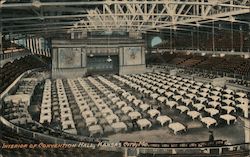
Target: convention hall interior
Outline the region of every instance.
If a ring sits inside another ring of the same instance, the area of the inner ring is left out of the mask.
[[[0,118],[0,157],[142,157],[223,156],[241,157],[250,156],[250,0],[0,0],[0,7]]]

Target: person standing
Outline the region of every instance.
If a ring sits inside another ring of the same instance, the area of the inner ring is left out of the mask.
[[[214,138],[213,131],[209,131],[209,142],[215,141],[214,140]]]

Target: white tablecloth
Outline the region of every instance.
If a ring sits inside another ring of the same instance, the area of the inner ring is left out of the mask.
[[[138,99],[135,99],[133,102],[134,105],[137,106],[143,103],[142,100]]]
[[[120,101],[115,104],[119,107],[117,108],[121,108],[127,106],[127,103],[123,101]]]
[[[216,96],[220,96],[221,94],[221,92],[217,91],[212,91],[209,93]]]
[[[174,122],[176,123],[172,123],[167,126],[174,131],[174,134],[178,134],[176,133],[183,130],[186,131],[186,127],[182,124],[178,122]]]
[[[228,114],[232,112],[232,111],[235,112],[236,112],[236,109],[234,107],[230,106],[222,106],[221,109],[225,110],[227,113]]]
[[[43,123],[46,121],[49,123],[50,123],[52,118],[51,113],[52,112],[48,112],[47,115],[44,111],[44,113],[41,113],[40,116],[40,121],[38,122]]]
[[[160,122],[161,126],[162,126],[167,122],[172,123],[172,119],[169,117],[165,115],[161,116],[158,116],[156,120]]]
[[[161,96],[156,99],[162,103],[168,99],[165,97]]]
[[[156,99],[160,96],[160,95],[156,93],[152,93],[150,96],[151,98]]]
[[[127,92],[123,92],[125,93],[122,93],[122,96],[125,98],[129,96],[131,94]]]
[[[223,114],[225,115],[220,115],[220,118],[228,122],[226,123],[229,125],[230,125],[230,121],[234,120],[232,121],[236,122],[236,117],[233,116],[229,114]]]
[[[214,101],[220,101],[221,98],[218,96],[212,95],[214,96],[209,96],[209,98],[210,98]]]
[[[146,119],[139,119],[138,121],[137,119],[137,124],[138,124],[141,130],[143,130],[144,127],[149,127],[149,129],[152,125],[150,121]]]
[[[216,106],[221,106],[221,103],[216,101],[212,101],[207,104],[211,106],[214,108],[218,107]]]
[[[203,97],[204,97],[204,98],[208,96],[208,93],[204,92],[199,92],[198,94]]]
[[[155,109],[151,109],[146,112],[150,115],[151,119],[152,118],[157,115],[158,117],[160,115],[160,111],[159,111]]]
[[[166,91],[163,89],[159,89],[157,90],[159,94],[162,94]]]
[[[235,102],[234,101],[229,99],[224,99],[226,100],[221,101],[227,105],[235,105]]]
[[[118,123],[114,123],[110,126],[114,129],[115,132],[120,132],[118,131],[125,130],[126,132],[127,128],[127,127],[125,123],[123,122],[116,122]]]
[[[186,94],[187,97],[191,99],[198,97],[194,94],[189,93],[191,94]]]
[[[87,111],[82,112],[82,117],[83,115],[84,119],[91,117],[93,117],[93,115],[92,111],[89,110]]]
[[[179,90],[178,92],[177,90],[177,93],[183,96],[183,95],[187,92],[183,90]]]
[[[106,108],[100,111],[104,116],[108,115],[113,114],[113,112],[110,108]]]
[[[188,107],[184,106],[177,106],[176,109],[177,109],[182,113],[186,112],[184,111],[189,111],[190,109]]]
[[[136,99],[136,97],[132,95],[131,95],[127,97],[127,99],[130,103],[131,102],[135,99]]]
[[[205,108],[205,105],[198,103],[197,104],[193,104],[193,107],[198,111],[203,110],[201,109]]]
[[[221,91],[224,90],[220,87],[215,87],[214,89],[217,91]]]
[[[199,103],[203,104],[203,103],[208,101],[207,98],[201,97],[197,97],[196,99]]]
[[[105,118],[109,124],[110,124],[114,123],[119,122],[119,118],[116,114],[112,114],[105,117]]]
[[[240,92],[236,92],[235,94],[241,97],[242,98],[243,98],[247,97],[246,93]]]
[[[196,89],[189,89],[189,93],[190,91],[193,95],[194,94],[198,93],[198,90]]]
[[[187,114],[189,116],[194,120],[195,118],[200,117],[201,114],[199,112],[195,111],[188,111]]]
[[[219,110],[212,108],[205,108],[205,111],[210,114],[211,118],[212,117],[220,112],[219,111]]]
[[[116,98],[116,95],[112,93],[113,94],[109,94],[108,97],[110,99],[114,98],[115,96]]]
[[[227,93],[230,94],[234,94],[234,91],[230,89],[227,89],[223,91]]]
[[[172,109],[174,107],[178,105],[179,104],[175,101],[167,101],[166,104],[168,106]]]
[[[208,129],[210,126],[211,125],[216,124],[217,126],[217,122],[214,118],[210,117],[203,117],[205,118],[201,118],[201,122],[205,123]]]
[[[167,90],[171,87],[169,85],[165,85],[161,87],[164,89]]]
[[[165,92],[165,96],[167,96],[169,98],[175,94],[172,92]]]
[[[142,93],[147,94],[151,94],[153,92],[150,90],[146,90]]]
[[[177,101],[182,100],[183,97],[180,95],[174,95],[173,98],[176,102]]]
[[[122,113],[125,113],[126,114],[135,110],[130,106],[126,106],[120,109],[124,112]]]
[[[120,99],[119,97],[114,97],[111,99],[112,103],[116,104],[114,103],[116,103],[121,100]]]
[[[140,104],[140,106],[139,107],[143,110],[141,111],[145,111],[148,110],[150,106],[147,104]]]
[[[102,135],[103,131],[103,130],[101,126],[99,125],[92,125],[94,126],[90,126],[88,129],[91,135],[98,133],[101,133]]]
[[[91,118],[87,118],[85,119],[86,125],[87,127],[91,125],[96,125],[97,123],[97,119],[94,117],[89,117]]]
[[[137,119],[142,117],[140,113],[136,111],[131,111],[133,112],[129,112],[128,115],[132,120],[135,119]]]
[[[193,100],[191,99],[182,99],[182,101],[187,107],[189,104],[193,104]]]

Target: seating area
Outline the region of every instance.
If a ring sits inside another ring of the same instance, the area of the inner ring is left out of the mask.
[[[173,153],[170,151],[167,153],[158,154],[146,153],[140,153],[138,157],[165,157],[166,155],[171,156],[180,156],[177,154],[182,154],[182,156],[201,156],[205,157],[216,156],[228,156],[239,157],[246,156],[250,153],[248,151],[243,149],[241,150],[229,150],[228,148],[224,148],[220,155],[218,149],[214,149],[212,152],[208,153],[207,154],[206,149],[200,150],[201,149],[194,150],[189,149],[191,150],[184,149],[186,150],[180,149],[175,149],[175,154],[171,154]],[[193,155],[194,154],[196,155]]]
[[[182,115],[193,121],[198,121],[208,128],[219,125],[232,125],[237,120],[237,116],[244,115],[248,108],[248,101],[246,93],[222,88],[176,76],[172,76],[164,73],[153,73],[126,75],[119,76],[117,75],[98,76],[85,78],[69,79],[65,80],[58,79],[50,81],[46,79],[41,106],[40,122],[54,128],[58,128],[68,133],[89,136],[101,137],[120,132],[128,132],[137,130],[154,129],[167,126],[175,134],[189,130],[187,125],[180,121],[167,112],[171,111]]]
[[[35,105],[32,99],[33,99],[34,93],[36,93],[35,89],[36,89],[37,85],[40,84],[43,79],[41,76],[44,73],[37,72],[36,73],[32,73],[21,79],[17,84],[14,90],[9,93],[9,95],[5,96],[3,100],[3,104],[1,104],[1,112],[3,117],[10,122],[15,125],[29,130],[45,134],[49,134],[54,135],[51,133],[55,132],[55,131],[39,123],[33,118],[29,109],[31,106],[35,106]],[[47,94],[48,97],[51,94]]]
[[[101,150],[97,148],[96,149],[86,148],[72,148],[68,149],[62,148],[50,148],[46,149],[38,148],[33,149],[32,148],[28,149],[1,149],[1,155],[5,157],[33,157],[37,156],[48,157],[46,156],[53,157],[87,157],[85,156],[92,157],[97,157],[101,156],[106,157],[122,157],[124,153],[117,151],[105,150]],[[35,143],[33,144],[38,144],[42,141],[36,140],[32,137],[33,136],[28,137],[21,134],[17,134],[13,132],[8,128],[1,126],[1,128],[0,132],[1,136],[0,143],[3,144],[28,144]]]
[[[49,59],[45,57],[44,57],[40,60],[36,59],[39,57],[31,56],[27,56],[15,61],[12,63],[6,63],[0,70],[1,71],[0,76],[0,93],[2,93],[16,78],[24,72],[31,69],[38,68],[47,67],[49,63]],[[43,58],[46,58],[44,61]]]
[[[3,112],[4,117],[11,122],[17,125],[25,125],[31,123],[33,123],[33,121],[28,111],[28,107],[30,106],[30,101],[33,94],[35,88],[38,82],[37,79],[33,78],[23,78],[19,83],[17,89],[13,95],[9,95],[4,98],[4,102],[5,104]]]
[[[129,76],[126,76],[128,80],[133,82],[126,82],[134,88],[138,89],[143,88],[147,88],[143,92],[154,99],[154,100],[159,101],[171,109],[179,110],[180,114],[186,114],[194,119],[199,118],[201,122],[205,123],[208,128],[213,124],[217,125],[220,121],[235,121],[237,116],[233,113],[238,109],[246,111],[248,106],[248,99],[245,99],[247,94],[243,94],[245,98],[241,99],[238,98],[239,102],[235,103],[235,97],[237,97],[234,92],[229,92],[229,90],[224,90],[220,88],[207,84],[205,84],[186,79],[183,79],[179,77],[167,75],[161,73],[159,74],[145,74]],[[211,105],[214,103],[219,105]],[[234,116],[228,115],[226,114],[232,114]],[[138,84],[132,84],[136,82]],[[163,91],[167,91],[164,93]],[[228,116],[222,116],[226,115]]]
[[[189,60],[186,60],[180,64],[181,66],[188,67],[193,67],[197,65],[202,62],[204,62],[202,61],[206,59],[205,58],[201,56],[192,56],[194,57],[187,59]]]
[[[197,68],[201,70],[205,70],[230,73],[231,74],[235,74],[249,76],[250,66],[250,61],[249,59],[245,59],[240,56],[231,56],[217,57],[213,57],[208,55],[204,56],[201,56],[183,53],[173,54],[165,53],[167,54],[161,54],[157,53],[155,54],[151,54],[151,55],[147,57],[147,62],[148,64],[165,65],[165,64],[183,67],[186,68]]]
[[[182,50],[183,49],[192,50],[196,49],[203,50],[208,50],[212,51],[213,49],[221,51],[231,51],[232,49],[232,43],[231,39],[232,32],[228,30],[220,30],[222,29],[216,30],[215,28],[215,33],[214,40],[216,41],[213,47],[213,38],[212,34],[206,34],[206,35],[201,33],[198,35],[197,33],[193,33],[193,35],[182,37],[184,36],[180,36],[176,35],[173,42],[172,46],[168,39],[164,40],[159,44],[154,46],[155,49],[178,49]],[[249,38],[247,33],[242,33],[244,40],[242,40],[240,36],[241,36],[240,33],[236,31],[233,36],[233,47],[234,51],[238,51],[239,52],[243,51],[245,52],[249,51],[250,47],[250,38]]]
[[[40,109],[39,123],[34,120],[30,115],[28,108],[31,104],[31,98],[37,85],[43,80],[41,73],[31,73],[26,77],[21,79],[16,89],[12,95],[5,97],[4,102],[3,115],[7,120],[16,125],[32,131],[67,139],[68,138],[72,139],[76,134],[75,138],[86,137],[106,137],[118,133],[127,133],[144,130],[146,131],[155,130],[162,128],[171,130],[173,135],[189,134],[189,122],[195,121],[200,123],[203,127],[209,129],[224,126],[234,125],[239,115],[243,117],[248,109],[249,100],[246,93],[199,82],[189,79],[171,75],[161,72],[149,73],[125,75],[110,75],[100,76],[100,75],[82,78],[68,79],[46,79],[42,89],[42,95]],[[26,151],[18,151],[20,155],[26,154],[28,157],[30,152]],[[15,153],[5,150],[6,156]],[[34,151],[36,153],[47,154],[47,152]],[[57,150],[51,150],[52,154],[56,154]],[[179,116],[186,120],[180,120]],[[84,155],[85,149],[82,150]],[[90,150],[86,150],[88,154]],[[71,155],[75,155],[72,151]],[[115,152],[113,154],[120,154]],[[69,152],[64,154],[70,154]]]
[[[250,81],[248,81],[240,79],[235,79],[233,80],[229,80],[229,83],[241,85],[246,87],[250,87]]]
[[[124,153],[120,152],[109,151],[94,149],[95,150],[86,148],[83,149],[81,148],[72,148],[70,149],[17,149],[11,150],[5,149],[3,150],[2,155],[4,155],[4,157],[32,157],[37,156],[48,157],[46,156],[53,157],[87,157],[85,156],[92,157],[100,157],[98,156],[107,157],[122,157]]]
[[[0,157],[162,157],[203,156],[207,157],[228,156],[238,157],[245,156],[250,157],[250,0],[0,0],[0,104]]]

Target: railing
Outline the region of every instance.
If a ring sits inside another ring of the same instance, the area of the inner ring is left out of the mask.
[[[31,131],[17,126],[11,123],[1,116],[0,117],[0,123],[11,130],[13,132],[23,137],[27,137],[29,139],[34,139],[34,141],[40,141],[45,144],[76,144],[76,148],[77,147],[81,148],[80,143],[81,141],[88,145],[92,145],[91,149],[96,149],[96,148],[108,151],[127,151],[127,149],[136,149],[138,153],[147,154],[147,153],[156,154],[173,154],[173,152],[183,151],[186,152],[187,151],[197,153],[206,150],[206,153],[210,154],[214,154],[221,155],[225,149],[232,152],[235,151],[244,151],[249,153],[250,143],[231,144],[227,144],[222,140],[216,140],[211,142],[207,141],[196,142],[174,143],[163,143],[131,142],[121,141],[117,142],[117,144],[106,141],[105,142],[101,141],[104,145],[102,146],[97,140],[93,139],[93,141],[86,140],[84,141],[78,140],[74,140],[59,138],[53,136],[47,135],[40,133]],[[212,152],[216,150],[216,153]]]
[[[139,156],[143,156],[144,153],[145,155],[146,157],[147,155],[148,154],[156,154],[160,155],[160,154],[164,155],[175,156],[188,156],[186,157],[193,156],[207,156],[209,157],[214,156],[212,157],[221,156],[248,156],[249,154],[250,143],[240,143],[242,144],[238,144],[219,146],[213,146],[201,148],[180,148],[182,147],[176,148],[156,148],[158,149],[152,148],[138,148],[137,153],[138,151]]]
[[[181,68],[189,71],[198,72],[205,74],[210,74],[223,76],[235,78],[242,79],[250,79],[250,73],[248,73],[245,75],[241,75],[237,73],[232,73],[226,72],[222,70],[209,70],[200,68],[184,67],[186,66],[176,65],[171,64],[165,63],[167,64],[151,64],[146,66],[167,66],[173,68]]]
[[[151,50],[154,51],[158,53],[165,52],[175,52],[192,53],[196,53],[203,54],[201,53],[210,54],[223,54],[227,55],[225,54],[232,55],[243,55],[248,54],[249,56],[250,50],[248,49],[244,51],[239,51],[233,50],[233,51],[229,49],[217,49],[214,51],[211,49],[189,49],[185,48],[171,49],[159,49],[155,48]]]
[[[4,53],[0,54],[0,59],[1,61],[9,58],[16,57],[24,56],[30,54],[32,53],[30,53],[24,49],[17,49],[15,50],[11,50],[10,52],[6,53]]]
[[[11,123],[1,116],[0,115],[0,120],[1,124],[2,124],[8,128],[11,128],[11,131],[17,134],[19,134],[25,137],[37,139],[36,140],[46,141],[48,143],[74,143],[73,141],[59,138],[54,137],[40,133],[27,130],[17,126]]]

